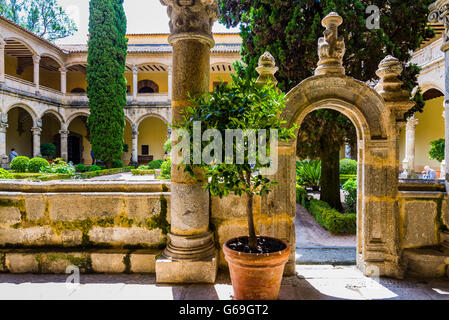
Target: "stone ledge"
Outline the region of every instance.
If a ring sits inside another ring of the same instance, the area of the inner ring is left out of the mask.
[[[410,277],[419,278],[434,278],[449,277],[448,271],[449,267],[449,252],[444,250],[432,249],[406,249],[403,253],[403,257],[406,268],[406,275]]]
[[[68,266],[74,265],[78,267],[81,273],[155,273],[155,268],[156,258],[161,254],[161,250],[144,249],[134,250],[115,249],[83,250],[62,250],[52,249],[48,250],[42,249],[4,249],[0,251],[0,272],[7,273],[30,273],[53,274],[65,274]]]

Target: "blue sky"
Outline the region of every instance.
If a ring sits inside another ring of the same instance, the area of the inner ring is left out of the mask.
[[[168,33],[169,29],[168,24],[169,20],[166,11],[166,7],[161,4],[159,0],[125,0],[124,7],[127,15],[128,25],[128,33]],[[87,40],[89,12],[89,0],[59,0],[60,4],[66,11],[76,22],[79,30],[74,36],[57,41],[57,43],[74,44],[85,43]],[[214,27],[213,32],[229,32],[233,31],[238,32],[238,28],[232,29],[228,29],[217,22]]]

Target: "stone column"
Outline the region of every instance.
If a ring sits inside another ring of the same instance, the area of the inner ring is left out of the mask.
[[[363,226],[359,239],[361,254],[357,256],[357,266],[363,270],[366,275],[378,275],[399,278],[403,277],[404,272],[402,260],[402,250],[400,241],[399,208],[399,136],[400,128],[404,122],[404,115],[414,105],[410,100],[408,91],[402,89],[403,83],[398,79],[403,69],[399,60],[391,56],[387,56],[380,64],[376,73],[380,80],[375,89],[383,98],[389,115],[384,118],[385,124],[391,128],[387,139],[380,139],[372,138],[363,142],[364,154],[360,164],[364,173],[359,179],[359,197],[363,196],[363,201],[359,223]],[[360,179],[365,179],[362,185]]]
[[[8,120],[7,113],[1,113],[0,128],[0,164],[2,168],[8,167],[7,166],[9,161],[6,148],[6,134],[8,126]]]
[[[60,144],[61,158],[65,161],[67,162],[68,160],[68,137],[70,132],[68,131],[66,127],[63,127],[59,133],[60,133]]]
[[[407,120],[406,129],[406,146],[405,150],[406,154],[403,163],[404,171],[407,171],[407,178],[417,178],[417,174],[414,174],[415,166],[415,138],[416,126],[418,122],[414,115]]]
[[[449,138],[449,0],[438,0],[429,6],[430,13],[429,17],[429,21],[433,23],[444,23],[445,31],[443,35],[443,44],[441,48],[445,55],[445,103],[444,101],[445,109],[445,138],[446,142],[445,155],[445,159],[449,159],[449,148],[448,144]],[[445,169],[445,178],[449,183],[449,176]]]
[[[67,69],[64,67],[59,68],[61,79],[61,92],[62,94],[66,94],[67,90]]]
[[[2,39],[0,39],[0,83],[4,83],[5,81],[5,50],[6,42]]]
[[[172,89],[173,83],[172,68],[173,67],[169,66],[167,72],[168,70],[168,100],[171,101],[172,99]]]
[[[132,124],[132,165],[138,165],[138,137],[139,131],[138,133],[138,128],[137,124]]]
[[[31,130],[33,134],[33,157],[41,157],[40,144],[41,146],[41,140],[42,126],[37,123],[36,124]]]
[[[162,256],[156,263],[156,282],[175,283],[215,283],[217,268],[217,254],[214,244],[214,237],[209,228],[209,195],[203,187],[204,179],[195,180],[185,174],[182,168],[178,168],[178,164],[172,163],[171,194],[171,230],[168,235],[169,243]],[[160,0],[163,4],[168,6],[168,14],[170,18],[170,33],[169,41],[173,48],[172,72],[178,76],[173,80],[172,109],[172,121],[175,125],[182,117],[182,113],[189,104],[188,94],[196,96],[209,92],[210,70],[210,51],[214,44],[212,33],[212,25],[219,17],[217,0]],[[178,141],[178,138],[172,133],[172,141],[174,147]]]
[[[39,81],[40,83],[39,75],[40,77],[40,59],[41,59],[40,55],[33,55],[34,71],[34,79],[35,89],[35,93],[38,93],[40,89],[39,86],[40,86]]]
[[[446,158],[442,160],[440,168],[440,179],[445,179],[446,175]],[[443,114],[442,115],[445,122],[445,112],[447,111],[443,111]]]
[[[137,101],[138,87],[138,71],[139,69],[137,65],[133,65],[132,69],[133,75],[133,101]]]

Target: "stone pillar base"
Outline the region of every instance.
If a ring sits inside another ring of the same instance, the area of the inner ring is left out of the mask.
[[[282,275],[287,276],[292,276],[296,275],[296,261],[288,261],[286,265],[285,264],[284,274]]]
[[[173,260],[163,256],[156,260],[156,283],[206,283],[211,284],[215,283],[218,268],[217,253],[213,257],[195,261],[185,260]]]

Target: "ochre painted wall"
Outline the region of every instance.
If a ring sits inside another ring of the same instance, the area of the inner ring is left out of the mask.
[[[5,70],[6,74],[31,82],[33,82],[34,74],[33,76],[34,70],[33,72],[34,68],[32,60],[28,61],[30,63],[23,67],[23,73],[20,75],[17,74],[17,70],[18,62],[17,58],[5,54]]]
[[[141,122],[138,130],[139,131],[138,146],[138,154],[141,155],[142,149],[142,145],[149,145],[149,155],[153,155],[155,160],[164,159],[164,151],[163,146],[167,138],[167,125],[161,120],[157,118],[153,117],[149,117]]]
[[[87,77],[84,73],[80,72],[68,72],[67,75],[67,92],[70,93],[73,89],[77,88],[81,88],[87,91]]]
[[[439,172],[441,163],[435,160],[429,160],[430,142],[444,137],[444,120],[443,116],[444,106],[443,107],[444,97],[440,97],[438,98],[426,101],[423,113],[416,113],[415,115],[419,122],[416,127],[415,146],[415,172],[421,172],[425,165],[429,165],[435,170]],[[405,157],[405,127],[401,129],[400,146],[400,164],[402,168],[402,162]]]

